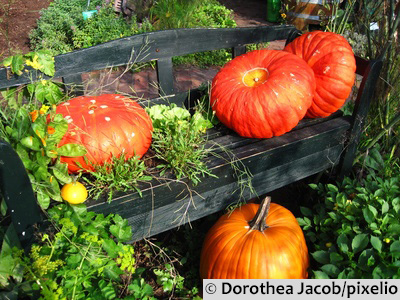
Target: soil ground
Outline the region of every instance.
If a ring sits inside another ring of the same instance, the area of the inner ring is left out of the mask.
[[[47,8],[51,0],[0,0],[0,61],[2,56],[8,56],[18,52],[22,53],[26,53],[30,51],[29,46],[29,33],[36,25],[36,20],[40,17],[39,13],[42,8]]]

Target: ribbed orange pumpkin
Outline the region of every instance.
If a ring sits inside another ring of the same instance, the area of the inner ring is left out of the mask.
[[[289,131],[298,124],[299,120],[303,118],[307,110],[310,106],[315,89],[315,82],[313,72],[307,64],[296,56],[283,51],[271,50],[256,50],[237,57],[224,66],[213,79],[211,91],[210,102],[212,108],[221,122],[226,126],[232,129],[242,136],[256,138],[268,138],[281,135]]]
[[[314,71],[316,83],[316,89],[312,105],[305,116],[313,118],[328,116],[339,109],[344,104],[350,93],[355,80],[355,76],[356,64],[354,55],[351,47],[345,38],[338,34],[329,32],[315,31],[301,35],[286,46],[284,50],[303,58]]]
[[[203,246],[200,263],[200,275],[202,279],[302,279],[308,276],[307,270],[309,262],[308,257],[308,251],[303,233],[296,219],[290,211],[280,205],[270,202],[270,197],[266,197],[260,205],[254,204],[247,204],[221,217],[207,234]]]
[[[94,170],[94,166],[103,164],[111,160],[112,156],[119,157],[123,152],[126,159],[136,155],[140,158],[148,149],[151,143],[152,135],[152,123],[150,118],[143,108],[134,101],[121,95],[115,94],[104,94],[96,97],[88,96],[80,96],[58,105],[56,109],[56,113],[60,113],[68,120],[69,126],[67,133],[60,142],[59,146],[70,143],[80,144],[86,147],[87,151],[86,158],[82,157],[62,157],[60,161],[68,163],[69,172],[76,172],[80,170],[79,163],[84,170],[90,171]]]

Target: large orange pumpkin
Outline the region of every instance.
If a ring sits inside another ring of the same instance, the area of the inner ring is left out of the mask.
[[[217,73],[212,82],[210,101],[212,109],[216,112],[218,119],[226,126],[232,129],[242,136],[256,138],[268,138],[281,135],[289,131],[298,124],[299,120],[303,118],[311,103],[315,88],[315,82],[313,73],[309,66],[301,59],[287,52],[272,50],[256,50],[237,57],[228,63]]]
[[[80,165],[85,170],[92,171],[96,165],[101,165],[111,160],[112,156],[119,157],[123,152],[126,159],[136,155],[140,158],[148,149],[151,143],[152,133],[152,123],[150,118],[143,108],[134,101],[121,95],[115,94],[104,94],[96,97],[90,96],[80,96],[58,105],[55,112],[62,114],[69,124],[68,132],[60,142],[59,146],[70,143],[80,144],[86,147],[87,153],[85,157],[62,157],[60,161],[68,163],[68,168],[70,172],[76,172],[81,170]]]
[[[308,252],[303,233],[296,219],[290,211],[280,205],[270,202],[269,196],[259,205],[252,203],[243,206],[221,217],[207,234],[203,246],[200,263],[200,274],[202,279],[302,279],[308,276],[307,270],[309,262],[308,257]]]
[[[287,45],[284,50],[303,58],[314,71],[316,82],[316,89],[312,105],[308,111],[306,116],[311,118],[328,116],[339,109],[344,104],[350,93],[355,80],[355,76],[356,64],[354,55],[351,47],[345,38],[338,34],[329,32],[314,31],[302,35]]]

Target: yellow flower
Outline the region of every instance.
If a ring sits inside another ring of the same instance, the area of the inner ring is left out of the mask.
[[[331,244],[333,243],[329,242],[327,244],[326,242],[326,247],[329,248],[333,245]]]
[[[281,16],[283,19],[286,19],[287,15],[284,13],[282,13]]]
[[[170,16],[173,15],[169,12],[166,13],[166,18],[172,17]]]
[[[51,106],[42,105],[42,107],[41,107],[39,112],[40,112],[41,115],[45,114],[48,110],[50,107]]]
[[[41,82],[41,84],[45,86],[47,84],[47,80],[42,79]]]
[[[38,117],[39,113],[38,110],[35,110],[29,113],[31,117],[32,122],[35,122]]]
[[[384,242],[389,243],[392,241],[388,238],[386,238],[385,237]]]
[[[29,60],[26,60],[26,64],[27,66],[31,66],[33,69],[37,69],[37,70],[41,68],[42,66],[38,61],[38,57],[36,54],[33,59],[33,61]]]

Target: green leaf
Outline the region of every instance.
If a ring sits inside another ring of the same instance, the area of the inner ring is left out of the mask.
[[[123,271],[119,268],[115,262],[116,261],[111,261],[106,265],[104,269],[104,273],[108,278],[113,280],[120,281],[120,275],[123,274]]]
[[[358,262],[358,268],[362,269],[362,270],[366,271],[368,270],[370,266],[374,265],[375,261],[375,259],[373,255],[374,251],[371,249],[367,249],[363,251],[362,252],[359,257]]]
[[[41,66],[39,69],[42,72],[47,75],[51,77],[54,76],[55,72],[55,70],[54,57],[52,56],[50,51],[46,50],[40,50],[36,52],[36,53],[38,57],[38,61]]]
[[[46,193],[40,188],[38,188],[36,195],[37,196],[37,200],[42,209],[47,210],[48,206],[49,208],[50,200],[50,196]]]
[[[352,248],[354,253],[360,252],[361,251],[365,249],[369,242],[369,239],[367,234],[359,234],[355,236],[352,242]]]
[[[115,290],[112,283],[104,280],[102,280],[104,279],[100,280],[98,284],[100,288],[102,298],[107,300],[116,299],[117,297]],[[108,271],[107,272],[105,268],[105,273],[109,272]]]
[[[16,147],[16,151],[24,165],[27,170],[31,170],[32,164],[32,162],[29,156],[29,154],[25,147],[18,143]]]
[[[328,275],[325,273],[321,271],[313,271],[315,278],[316,279],[330,279]]]
[[[400,224],[390,224],[388,227],[388,232],[394,234],[400,234]]]
[[[60,163],[58,162],[51,168],[55,177],[62,183],[65,184],[71,183],[72,182],[72,178],[69,176],[68,169],[68,165],[65,163]]]
[[[382,249],[382,243],[380,239],[381,238],[379,238],[375,236],[371,236],[370,240],[373,247],[375,249],[380,253],[381,253]]]
[[[326,251],[320,250],[310,254],[312,255],[312,256],[318,263],[323,264],[328,264],[329,262],[329,253]]]
[[[27,136],[29,137],[22,138],[20,142],[22,145],[32,150],[36,151],[40,151],[41,149],[41,143],[37,138],[32,136]]]
[[[367,207],[363,208],[362,210],[364,218],[365,219],[368,224],[369,222],[369,224],[373,222],[375,218],[374,219],[374,215],[372,211]]]
[[[329,191],[337,193],[338,191],[338,189],[335,185],[331,184],[327,184],[327,189],[328,187]]]
[[[115,242],[115,241],[109,238],[107,238],[103,240],[103,247],[104,249],[107,253],[110,258],[116,258],[118,255],[119,248]]]
[[[128,225],[128,221],[117,215],[114,219],[116,223],[116,225],[111,225],[110,227],[110,231],[118,240],[122,242],[126,242],[130,240],[132,236],[132,228]]]
[[[303,215],[308,217],[312,217],[313,215],[312,211],[309,208],[305,207],[300,207],[300,210]]]
[[[5,67],[9,67],[11,65],[13,57],[12,56],[10,56],[6,58],[0,63]]]
[[[382,214],[386,214],[389,210],[389,208],[390,208],[388,203],[385,201],[382,206]]]
[[[46,83],[44,87],[45,90],[44,95],[45,99],[51,104],[56,104],[63,98],[63,94],[60,89],[59,86],[54,83],[50,81],[46,81]]]
[[[47,166],[38,165],[40,166],[35,166],[35,168],[33,170],[33,175],[35,176],[36,180],[41,181],[47,181],[49,176],[49,174]]]
[[[24,60],[22,55],[16,55],[12,57],[11,67],[11,71],[15,74],[20,75],[22,75],[22,71],[24,68]]]
[[[59,185],[58,181],[54,178],[51,179],[50,184],[48,187],[45,187],[46,192],[47,192],[52,199],[59,202],[62,202],[63,200],[61,196],[60,186]]]
[[[76,268],[79,266],[82,260],[82,255],[78,253],[76,254],[72,254],[68,255],[66,261],[68,265],[68,267],[75,269]]]
[[[0,214],[1,216],[5,216],[7,212],[7,205],[4,199],[2,200],[0,197]]]
[[[343,256],[342,256],[339,254],[335,252],[331,252],[329,256],[330,260],[330,263],[334,264],[338,264],[336,263],[343,261]]]
[[[84,146],[76,144],[66,144],[62,146],[58,148],[57,147],[57,151],[60,156],[75,157],[82,156],[86,154],[86,149]]]
[[[331,264],[326,264],[321,267],[322,271],[327,274],[331,277],[336,278],[340,272],[340,270],[335,265]]]
[[[337,243],[337,244],[340,250],[345,253],[349,252],[349,240],[345,234],[341,234],[338,236]]]
[[[397,197],[393,199],[392,202],[393,207],[396,213],[400,213],[400,198]]]
[[[399,258],[400,256],[400,241],[397,241],[393,242],[390,246],[390,251],[393,256]]]

